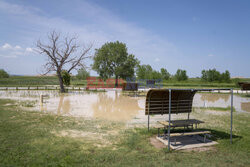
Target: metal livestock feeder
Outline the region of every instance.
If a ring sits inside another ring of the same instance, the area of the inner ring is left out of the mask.
[[[168,88],[170,89],[150,89],[147,94],[146,98],[145,109],[145,115],[148,115],[148,129],[149,131],[150,119],[150,115],[160,115],[169,114],[168,127],[168,135],[169,139],[168,140],[170,141],[170,132],[171,124],[173,121],[173,119],[171,123],[171,114],[187,113],[188,115],[188,121],[189,119],[189,115],[192,111],[193,98],[196,92],[200,91],[203,92],[223,91],[227,91],[231,92],[231,119],[230,140],[231,144],[232,142],[232,132],[233,110],[233,89],[174,89]],[[168,143],[168,147],[170,150],[170,143],[169,141]]]

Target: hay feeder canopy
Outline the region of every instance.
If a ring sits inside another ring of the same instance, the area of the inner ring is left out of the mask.
[[[169,114],[169,90],[167,89],[151,89],[147,94],[146,101],[145,114],[148,115],[158,115]],[[172,90],[171,95],[171,114],[185,113],[189,113],[193,110],[192,109],[193,98],[197,90],[193,90],[189,89],[191,90]]]

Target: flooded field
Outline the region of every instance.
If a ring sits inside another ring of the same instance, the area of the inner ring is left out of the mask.
[[[59,115],[73,116],[78,117],[95,118],[113,121],[120,121],[135,124],[146,124],[147,116],[145,116],[145,97],[132,97],[123,95],[120,91],[94,92],[73,91],[69,93],[65,94],[61,94],[56,91],[22,90],[10,90],[8,91],[0,91],[0,98],[11,99],[16,100],[21,103],[25,102],[23,107],[30,110],[36,110],[42,112],[47,112]],[[220,107],[227,108],[230,104],[231,99],[229,94],[205,93],[197,93],[194,98],[193,105],[195,107]],[[237,112],[250,112],[250,98],[245,98],[234,94],[234,106]],[[40,100],[40,95],[48,95],[48,97],[43,100],[43,104]],[[153,116],[153,119],[165,119],[161,116]]]
[[[196,107],[220,107],[225,108],[230,107],[231,103],[231,95],[229,94],[210,93],[209,93],[197,93],[194,97],[193,106]],[[233,105],[237,112],[250,112],[250,98],[242,97],[236,94],[234,94],[233,99]]]

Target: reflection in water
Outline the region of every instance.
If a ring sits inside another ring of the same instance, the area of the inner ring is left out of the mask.
[[[75,91],[65,94],[61,94],[56,91],[23,90],[13,91],[9,90],[7,91],[0,91],[0,98],[11,99],[22,101],[36,101],[37,105],[33,108],[30,107],[26,109],[36,110],[44,112],[48,112],[60,115],[81,116],[91,118],[97,118],[109,120],[121,121],[125,121],[135,123],[140,123],[144,124],[147,119],[144,109],[145,105],[145,97],[132,97],[126,96],[119,92],[111,91],[105,92],[91,93],[79,91],[80,92]],[[226,107],[230,106],[231,99],[229,94],[200,93],[198,93],[194,96],[193,107],[205,107],[205,103],[207,107]],[[250,98],[247,98],[236,95],[234,95],[234,108],[238,111],[246,111],[250,112]],[[41,94],[48,94],[49,98],[45,100],[45,103],[41,104],[39,100]],[[160,117],[155,116],[152,118],[160,118],[165,119],[165,117],[159,116]]]
[[[40,111],[52,112],[59,115],[69,115],[78,116],[91,117],[109,120],[116,121],[128,121],[136,117],[139,111],[144,112],[144,109],[139,107],[138,103],[139,98],[134,98],[125,96],[121,93],[113,91],[108,92],[92,93],[81,92],[77,92],[66,94],[60,94],[57,96],[51,97],[44,103],[40,107]]]
[[[231,106],[231,96],[230,94],[204,93],[197,93],[194,97],[194,99],[193,106],[198,107],[221,107],[226,108],[230,106]],[[250,110],[250,105],[249,107],[250,99],[250,98],[246,98],[236,95],[234,95],[233,100],[233,105],[237,112],[238,111],[243,111],[245,112]]]
[[[207,94],[209,93],[201,93],[201,100],[205,101],[214,102],[219,101],[217,100],[223,99],[225,103],[226,102],[229,100],[230,95],[228,94],[219,94],[213,93]]]
[[[119,94],[116,92],[114,97],[111,97],[104,93],[98,95],[98,98],[96,102],[92,104],[93,114],[94,117],[98,118],[102,118],[110,120],[114,120],[125,121],[133,119],[138,113],[139,110],[141,110],[143,109],[138,106],[138,100],[134,98],[131,98],[127,96],[123,96],[122,94]]]
[[[66,95],[62,94],[60,96],[60,100],[58,105],[57,112],[58,115],[64,114],[68,114],[69,113],[71,108],[70,105],[70,100],[69,99],[65,99],[64,101],[64,96]]]

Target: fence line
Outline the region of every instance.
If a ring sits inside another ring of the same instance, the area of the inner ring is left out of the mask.
[[[0,90],[60,90],[60,87],[58,86],[29,86],[25,87],[0,87]],[[85,88],[83,87],[65,87],[65,89],[72,90],[85,90]]]
[[[60,87],[58,86],[29,86],[25,87],[0,87],[0,90],[60,90]],[[248,90],[233,90],[233,93],[240,94],[245,94],[250,93],[250,91]],[[77,87],[71,86],[73,87],[65,87],[65,89],[70,90],[84,90],[87,88],[83,87]],[[220,91],[221,90],[216,90],[212,92],[223,93],[229,93],[231,92],[226,90]],[[139,91],[147,90],[149,89],[139,89]],[[103,89],[105,89],[104,87]]]

